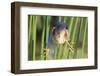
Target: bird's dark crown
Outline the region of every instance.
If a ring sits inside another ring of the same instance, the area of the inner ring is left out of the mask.
[[[55,29],[59,30],[68,29],[68,25],[63,22],[56,22],[52,25],[56,28]]]

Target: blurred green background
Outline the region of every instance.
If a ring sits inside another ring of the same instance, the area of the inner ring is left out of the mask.
[[[55,54],[56,54],[54,59],[56,60],[57,59],[76,59],[87,58],[88,56],[88,18],[86,17],[76,17],[70,16],[66,16],[62,18],[64,18],[64,21],[67,25],[68,23],[68,29],[71,45],[73,46],[74,50],[74,52],[72,52],[68,49],[70,48],[67,48],[65,44],[61,45],[61,47],[60,47],[55,50]],[[48,48],[48,36],[52,26],[51,25],[51,17],[53,16],[44,16],[28,15],[28,60],[46,60],[45,57],[44,50],[42,49],[47,48]],[[62,16],[58,16],[59,20],[60,21],[62,17]]]

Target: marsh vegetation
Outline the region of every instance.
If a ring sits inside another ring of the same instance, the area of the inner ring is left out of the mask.
[[[68,25],[68,29],[70,42],[74,49],[74,50],[72,53],[70,50],[67,46],[66,44],[61,45],[60,47],[55,50],[54,55],[54,59],[76,59],[87,58],[88,56],[88,21],[87,17],[77,17],[69,16],[65,16],[64,18],[64,22]],[[53,16],[42,16],[28,15],[28,60],[45,60],[44,48],[48,48],[48,41],[49,33],[50,33],[52,29],[51,28],[51,17]],[[59,22],[62,17],[60,16],[59,16],[58,19],[59,17]]]

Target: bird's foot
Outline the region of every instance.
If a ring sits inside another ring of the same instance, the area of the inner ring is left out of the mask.
[[[42,49],[44,50],[43,53],[45,61],[46,60],[48,55],[49,49],[47,48]]]

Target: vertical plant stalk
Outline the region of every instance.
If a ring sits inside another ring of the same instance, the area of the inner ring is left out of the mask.
[[[76,33],[78,31],[76,31],[79,19],[77,16],[74,29],[72,39],[72,44],[75,49],[76,41],[75,43]],[[74,54],[73,55],[75,54],[76,50],[74,50]]]
[[[68,50],[69,49],[65,47],[67,47],[66,43],[64,43],[63,48],[62,59],[65,59],[67,55]],[[67,25],[67,21],[68,17],[64,17],[64,21]]]
[[[67,53],[69,49],[68,50],[67,46],[65,42],[63,46],[63,51],[62,58],[65,59],[66,58],[68,54]]]
[[[31,33],[32,27],[32,16],[29,16],[30,20],[29,18],[29,28],[28,39],[28,45],[30,42]]]
[[[63,49],[62,45],[59,45],[58,54],[58,59],[61,59],[61,55],[63,50],[61,49]]]
[[[82,18],[81,21],[80,33],[81,35],[84,30],[83,31],[84,22],[83,24],[84,20],[83,22],[84,18]],[[80,34],[80,39],[82,38]],[[80,41],[81,41],[82,40],[80,40]]]
[[[60,19],[58,19],[59,21],[60,22],[62,18],[59,16],[58,18]]]
[[[33,60],[35,60],[35,56],[36,46],[36,32],[37,20],[37,16],[33,16],[33,31],[32,29],[33,33]]]
[[[54,59],[58,59],[57,58],[58,46],[54,51]]]
[[[71,32],[73,27],[74,17],[72,17],[70,21],[70,25],[68,30],[69,34],[69,38],[71,39]],[[67,59],[69,59],[70,54],[70,50],[68,49]]]
[[[79,18],[77,16],[76,20],[74,30],[72,38],[72,42],[74,42],[76,35],[75,37],[76,31],[76,30]]]
[[[86,19],[85,27],[83,40],[82,49],[82,58],[84,55],[83,56],[84,53],[85,44],[86,36],[87,31],[86,33],[87,30],[88,20]]]
[[[81,42],[80,38],[81,39],[83,39],[81,35],[83,34],[81,33],[85,30],[83,29],[84,23],[84,18],[81,18],[81,25],[80,30],[79,41]],[[82,47],[81,46],[81,51],[82,51]],[[82,56],[82,52],[81,53],[80,55]]]
[[[70,23],[69,30],[68,28],[69,33],[69,37],[71,37],[71,32],[74,19],[74,17],[72,17]]]
[[[28,60],[33,60],[33,56],[32,43],[32,30],[31,32],[32,28],[32,16],[30,14],[28,17]]]
[[[48,15],[48,17],[46,16],[45,22],[46,20],[45,24],[46,30],[45,28],[46,35],[45,48],[48,49],[44,52],[46,53],[45,58],[46,60],[48,58],[48,54],[50,50],[48,48],[48,39],[49,35],[50,23],[50,19]]]
[[[79,20],[81,19],[79,18],[77,26],[76,37],[74,40],[75,41],[74,50],[73,58],[77,58],[78,56],[77,52],[78,54],[78,50],[79,38],[81,30],[81,27],[83,22]],[[82,17],[82,19],[83,19],[83,18]]]
[[[45,24],[46,30],[45,28],[46,32],[46,48],[48,48],[47,44],[48,46],[48,39],[50,27],[50,24],[49,17],[46,17],[46,26]]]
[[[67,17],[64,17],[64,23],[67,23]]]
[[[45,18],[43,16],[43,27],[41,40],[41,60],[44,60],[44,44],[45,32],[45,27],[46,29],[45,24]]]

